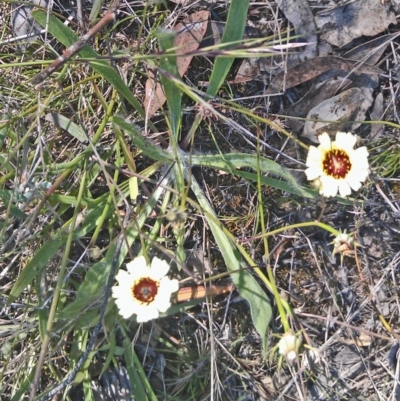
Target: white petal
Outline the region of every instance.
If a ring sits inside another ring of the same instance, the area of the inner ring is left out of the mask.
[[[179,284],[177,280],[171,280],[166,277],[160,281],[160,286],[157,295],[156,299],[154,301],[157,305],[158,310],[161,312],[165,312],[169,308],[171,304],[170,300],[172,294],[179,290]]]
[[[174,279],[168,279],[168,288],[171,293],[171,294],[177,292],[179,289],[179,284],[178,280]]]
[[[328,133],[325,132],[318,136],[318,139],[320,143],[322,149],[330,149],[331,147],[331,140],[328,134]]]
[[[340,194],[342,197],[346,197],[350,195],[351,193],[351,189],[348,183],[349,182],[342,180],[339,184],[339,190]]]
[[[355,191],[358,191],[361,187],[361,182],[357,180],[358,181],[348,181],[348,185]]]
[[[138,257],[137,257],[126,265],[128,272],[133,273],[138,269],[141,269],[148,265],[144,256],[140,256]]]
[[[119,298],[128,299],[132,299],[131,291],[129,287],[130,286],[113,286],[112,289],[112,294],[113,298]]]
[[[363,181],[364,180],[360,180],[359,174],[350,174],[346,179],[346,181],[351,188],[355,191],[357,191],[360,189],[361,185],[361,181]]]
[[[157,306],[158,311],[162,313],[166,312],[171,305],[171,304],[170,300],[163,300],[162,304],[161,301]]]
[[[125,302],[122,301],[117,299],[115,302],[119,310],[120,315],[125,319],[127,319],[132,316],[135,312],[135,308],[133,307],[133,303]]]
[[[142,277],[149,277],[151,274],[151,270],[149,266],[147,264],[146,260],[144,256],[141,256],[136,258],[132,261],[127,264],[127,268],[130,274],[131,274],[131,278],[134,282],[135,281]]]
[[[159,312],[157,308],[152,304],[147,306],[143,306],[137,313],[136,319],[138,323],[145,322],[155,319],[159,317]]]
[[[321,194],[327,197],[334,197],[337,195],[338,187],[338,181],[336,180],[332,177],[324,175],[325,176],[321,176],[321,185],[320,194]]]
[[[321,151],[317,148],[313,146],[310,146],[307,157],[306,164],[307,166],[311,166],[315,164],[316,164],[320,165],[322,162],[322,155]]]
[[[357,157],[363,158],[367,159],[369,155],[368,149],[364,146],[359,148],[358,148],[353,152],[357,153]]]
[[[349,149],[353,149],[355,145],[357,140],[356,136],[350,133],[341,132],[337,132],[336,135],[336,146],[340,149],[345,149],[343,150]]]
[[[134,312],[128,309],[124,308],[125,309],[119,309],[119,312],[121,316],[125,319],[127,319],[131,317],[134,313]]]
[[[348,174],[346,178],[346,182],[347,180],[351,186],[350,182],[356,182],[356,181],[360,182],[364,182],[368,176],[369,174],[369,170],[354,168],[356,169],[352,169]]]
[[[131,281],[131,277],[129,273],[123,270],[119,270],[115,278],[118,282],[118,283],[123,284]]]
[[[154,257],[151,264],[151,277],[156,280],[160,280],[161,278],[165,277],[168,272],[170,268],[167,262],[156,257]]]
[[[304,171],[307,177],[307,180],[311,181],[321,176],[321,172],[319,169],[312,167],[310,167]]]
[[[368,152],[365,147],[363,147],[356,149],[352,154],[350,160],[353,166],[360,169],[368,169],[369,165],[368,160]]]

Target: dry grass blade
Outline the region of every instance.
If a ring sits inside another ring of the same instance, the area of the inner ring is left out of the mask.
[[[397,399],[400,392],[398,350],[400,259],[400,120],[398,110],[399,36],[394,17],[400,10],[396,1],[356,1],[331,7],[330,3],[288,0],[274,3],[242,1],[107,2],[101,15],[102,0],[77,11],[71,2],[53,2],[53,10],[32,9],[32,16],[49,31],[45,40],[46,60],[63,55],[33,79],[40,91],[28,82],[43,64],[41,40],[19,43],[13,37],[13,7],[4,1],[1,20],[0,117],[0,398],[9,400],[62,398],[79,401],[118,398],[142,400],[277,400],[376,401]],[[388,17],[371,22],[368,6]],[[95,23],[86,33],[80,29],[82,17]],[[55,82],[47,75],[62,67]],[[159,104],[151,104],[150,91],[155,91]],[[214,42],[200,45],[209,32]],[[336,134],[339,127],[352,133]]]

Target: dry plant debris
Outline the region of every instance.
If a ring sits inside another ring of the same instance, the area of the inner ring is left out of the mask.
[[[0,250],[0,398],[14,400],[27,399],[39,354],[46,363],[36,382],[39,393],[59,385],[77,365],[92,339],[96,340],[73,384],[56,395],[75,400],[127,399],[215,400],[400,400],[399,357],[400,206],[399,29],[400,1],[356,0],[352,2],[292,0],[251,3],[243,43],[228,49],[248,53],[247,59],[237,62],[208,106],[218,109],[218,118],[204,118],[196,127],[197,112],[204,109],[205,88],[216,62],[215,52],[200,58],[194,54],[211,45],[216,53],[227,28],[226,19],[231,2],[177,0],[161,2],[122,2],[116,32],[108,26],[89,44],[101,57],[95,64],[110,58],[130,89],[122,95],[109,81],[94,75],[88,66],[93,60],[70,63],[56,85],[51,78],[40,92],[25,84],[33,68],[20,62],[37,59],[38,42],[15,45],[12,37],[38,28],[26,3],[11,5],[3,3],[0,84],[1,233]],[[307,153],[301,146],[330,142],[327,171],[347,173],[358,160],[348,159],[331,144],[340,130],[360,139],[357,149],[368,147],[369,167],[361,162],[362,175],[348,198],[326,199],[292,190],[305,187]],[[126,253],[125,263],[146,249],[150,260],[166,260],[174,277],[171,292],[177,290],[176,279],[182,280],[176,299],[167,297],[147,315],[141,310],[138,319],[119,319],[117,314],[133,296],[142,306],[152,306],[162,278],[158,275],[128,283],[122,256],[117,280],[127,291],[124,295],[114,303],[108,303],[99,325],[95,327],[114,256],[119,256],[117,242]],[[226,275],[229,269],[212,226],[217,220],[255,263],[243,264],[271,302],[271,311],[264,310],[265,321],[272,316],[265,339],[255,328],[248,303]],[[179,78],[193,96],[183,97],[180,136],[172,139],[169,109],[153,60],[159,56],[154,33],[160,28],[171,27],[177,33],[174,43]],[[178,175],[183,181],[199,183],[212,209],[199,208],[193,187],[175,187],[166,163],[174,157],[169,149],[196,126],[188,154],[176,148]],[[261,163],[274,160],[297,176],[294,184],[280,187],[286,180],[262,169]],[[73,3],[64,0],[53,8],[79,30]],[[267,38],[268,57],[253,57],[249,48],[256,38]],[[262,273],[270,268],[278,296],[256,274],[259,265]],[[136,322],[154,319],[172,302],[173,311],[167,316],[138,326]],[[34,263],[33,278],[21,289],[18,283]],[[54,320],[48,349],[43,346],[50,315]],[[50,34],[44,43],[62,53],[62,49]],[[110,123],[121,115],[132,130]],[[49,313],[58,288],[60,297],[54,316]],[[213,157],[215,164],[194,164],[205,155]],[[293,308],[293,316],[278,309],[286,304]],[[76,234],[67,250],[67,237],[75,229]],[[338,232],[332,237],[324,226],[334,227]],[[15,299],[10,296],[17,286],[20,291]],[[16,21],[25,12],[26,24]],[[140,295],[128,292],[137,287]],[[285,128],[294,135],[285,137]],[[125,227],[123,217],[131,218]]]
[[[198,49],[207,29],[209,14],[209,10],[203,10],[191,14],[182,21],[174,26],[173,31],[177,32],[174,42],[174,46],[178,71],[180,78],[185,74],[193,58],[194,52]],[[149,78],[146,82],[145,91],[144,108],[149,119],[162,107],[166,100],[165,94],[161,84],[155,80],[154,74],[149,67]]]

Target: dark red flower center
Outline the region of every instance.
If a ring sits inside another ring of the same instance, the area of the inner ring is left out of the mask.
[[[348,154],[341,150],[337,149],[332,149],[326,153],[323,162],[323,169],[325,173],[329,176],[331,176],[336,179],[341,179],[345,178],[348,173],[351,169],[352,165],[349,158]]]
[[[146,277],[135,282],[132,288],[132,292],[135,299],[144,304],[149,304],[154,301],[158,291],[159,283],[150,278]]]

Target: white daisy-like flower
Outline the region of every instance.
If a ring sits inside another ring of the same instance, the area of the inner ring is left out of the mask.
[[[159,312],[164,312],[169,308],[171,304],[170,300],[172,293],[178,291],[179,287],[178,281],[174,279],[169,279],[166,275],[170,269],[168,263],[156,257],[154,257],[149,267],[144,256],[140,256],[127,264],[127,271],[120,270],[116,276],[119,286],[112,286],[112,295],[119,309],[119,313],[126,319],[135,314],[137,315],[136,322],[146,322],[159,317]]]
[[[280,340],[278,344],[279,354],[283,356],[290,362],[296,359],[299,349],[301,345],[301,338],[297,336],[290,331],[284,334]]]
[[[341,196],[345,197],[351,194],[351,190],[357,191],[361,187],[361,183],[365,181],[369,173],[368,154],[367,147],[354,148],[358,137],[350,133],[336,132],[336,141],[332,141],[327,133],[323,133],[318,137],[320,144],[318,147],[310,146],[306,162],[308,168],[304,171],[309,181],[320,179],[320,184],[319,193],[327,197],[333,197],[337,195],[338,189]]]

